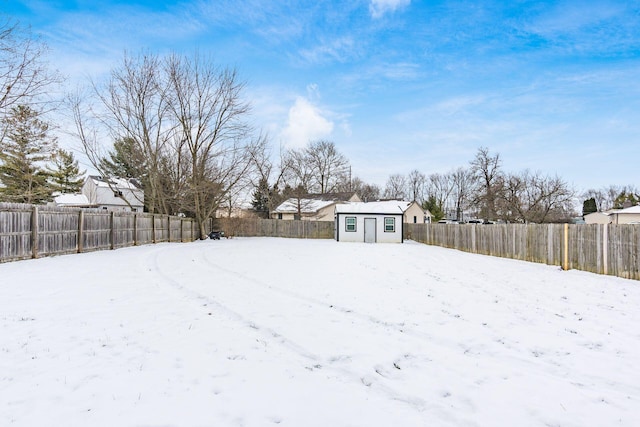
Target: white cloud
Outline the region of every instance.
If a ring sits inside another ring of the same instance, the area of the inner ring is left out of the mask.
[[[393,12],[399,8],[409,5],[411,0],[371,0],[369,5],[369,9],[371,16],[375,19],[382,17],[385,13],[389,12]]]
[[[295,103],[289,110],[287,125],[282,133],[282,137],[284,144],[288,147],[301,147],[306,145],[310,140],[319,139],[328,136],[332,133],[334,127],[334,123],[326,118],[321,110],[307,99],[303,97],[297,97]]]

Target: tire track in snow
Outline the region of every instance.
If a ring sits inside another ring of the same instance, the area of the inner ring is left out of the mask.
[[[164,283],[179,291],[193,300],[199,303],[205,302],[207,307],[216,309],[217,311],[231,320],[239,323],[246,327],[251,329],[269,341],[277,340],[278,344],[282,345],[293,351],[297,354],[305,358],[313,361],[317,361],[318,357],[298,344],[288,339],[273,329],[266,327],[261,327],[237,311],[230,308],[211,296],[205,295],[183,285],[177,280],[170,275],[164,272],[159,260],[163,250],[154,251],[151,263],[153,269],[149,269],[149,271],[161,277]]]
[[[326,360],[272,328],[261,325],[236,310],[232,309],[212,296],[206,295],[182,284],[169,273],[165,272],[160,259],[165,251],[159,248],[147,262],[148,270],[162,279],[162,283],[176,290],[201,306],[205,303],[209,308],[213,307],[230,320],[239,323],[261,337],[265,342],[277,344],[311,362],[307,369],[311,371],[318,370],[327,371],[336,373],[339,377],[350,378],[352,383],[361,383],[369,389],[382,394],[389,399],[406,404],[421,412],[427,410],[441,411],[443,409],[438,405],[428,403],[421,397],[400,392],[386,383],[392,380],[388,375],[384,375],[384,369],[381,364],[376,364],[371,372],[363,374],[343,366],[338,366],[334,364],[345,359],[341,356],[332,357]],[[330,313],[353,314],[351,310],[343,308],[344,312],[333,310],[325,304],[313,299],[305,297],[280,289],[279,293],[300,300],[306,300],[313,305],[328,309]],[[231,270],[220,268],[220,270],[233,277],[237,277],[254,286],[268,286],[272,291],[279,292],[269,285],[253,283],[253,279]],[[386,327],[393,325],[374,318],[377,322],[368,323]],[[218,271],[218,266],[205,264],[208,270]],[[395,359],[392,363],[397,364],[405,355]],[[367,315],[356,314],[356,316],[369,320]],[[205,256],[199,251],[201,258],[209,263]]]
[[[383,329],[385,333],[392,332],[406,336],[409,336],[423,340],[431,344],[436,343],[445,347],[451,347],[459,345],[458,341],[444,339],[425,332],[415,330],[404,323],[389,322],[372,315],[361,313],[353,309],[335,304],[330,304],[324,301],[318,299],[305,296],[300,294],[277,286],[224,267],[212,261],[207,255],[206,251],[201,251],[200,256],[205,262],[203,265],[213,273],[217,273],[221,271],[233,278],[238,278],[242,280],[244,284],[259,290],[267,289],[283,296],[309,304],[322,309],[333,315],[340,314],[349,318],[355,318],[367,324],[370,324]],[[456,318],[461,321],[465,320]]]

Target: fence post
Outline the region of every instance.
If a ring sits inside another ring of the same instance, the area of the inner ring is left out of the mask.
[[[152,214],[152,235],[152,243],[156,244],[156,240],[155,223],[155,219],[156,215],[154,214]]]
[[[110,238],[111,242],[110,244],[110,248],[112,251],[115,247],[115,223],[114,216],[115,212],[111,210],[110,215]]]
[[[84,212],[81,208],[79,211],[78,225],[77,250],[78,254],[83,252],[83,239],[84,217]]]
[[[568,241],[569,243],[568,234],[568,225],[566,222],[564,225],[564,244],[563,265],[563,270],[567,270],[569,269],[568,250]]]
[[[602,243],[603,265],[603,272],[606,276],[608,273],[608,236],[609,224],[603,224],[603,236]]]
[[[38,224],[39,223],[38,218],[38,207],[33,205],[32,209],[31,226],[32,254],[32,258],[38,258]]]
[[[133,242],[134,246],[137,246],[138,242],[137,233],[137,213],[134,213],[133,216],[133,223],[134,221],[133,228]]]

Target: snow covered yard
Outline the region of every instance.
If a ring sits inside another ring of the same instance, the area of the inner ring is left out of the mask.
[[[269,238],[241,238],[229,240],[157,245],[0,264],[0,426],[387,426],[638,426],[640,417],[640,282],[461,252],[418,244],[365,244]]]

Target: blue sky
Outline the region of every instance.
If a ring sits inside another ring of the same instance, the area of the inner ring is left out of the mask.
[[[106,75],[122,59],[124,51],[208,53],[221,65],[236,67],[247,84],[246,95],[253,105],[253,122],[269,134],[275,147],[300,147],[310,140],[329,139],[350,159],[355,176],[383,186],[388,176],[417,169],[428,175],[467,165],[481,145],[502,156],[505,171],[531,170],[560,176],[580,190],[627,184],[640,185],[640,3],[619,1],[437,1],[395,0],[311,1],[223,0],[179,1],[0,0],[0,10],[30,26],[51,48],[50,63],[75,82]]]

